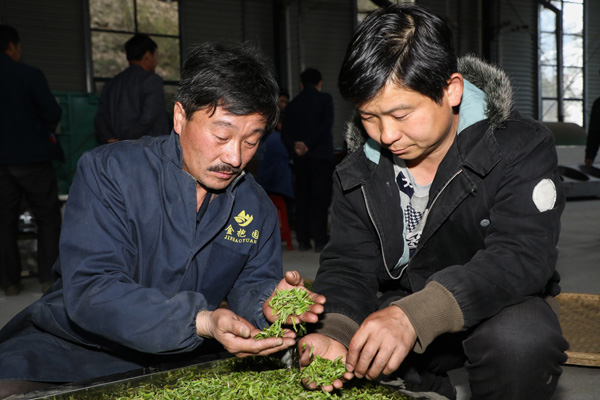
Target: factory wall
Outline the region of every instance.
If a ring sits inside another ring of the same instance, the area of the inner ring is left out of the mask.
[[[350,0],[299,0],[277,1],[255,0],[226,0],[222,1],[180,1],[180,17],[183,59],[192,44],[204,41],[230,41],[247,42],[258,46],[266,55],[272,59],[279,77],[281,87],[287,90],[293,98],[300,90],[300,74],[307,66],[319,69],[323,76],[323,91],[331,93],[334,98],[335,113],[334,132],[334,146],[340,148],[344,146],[343,136],[344,124],[351,111],[351,107],[340,96],[337,89],[337,75],[354,27],[354,2]]]
[[[42,69],[53,91],[86,91],[86,46],[84,18],[84,0],[0,0],[0,23],[11,25],[19,31],[22,49],[22,61]]]
[[[303,68],[312,67],[320,69],[324,76],[323,89],[334,96],[336,116],[334,130],[335,147],[343,147],[344,124],[352,108],[338,95],[337,76],[344,53],[354,27],[355,0],[179,0],[180,13],[182,60],[192,44],[202,41],[242,41],[254,43],[273,60],[281,85],[295,95],[299,90],[299,75]],[[454,32],[458,55],[473,53],[484,57],[503,68],[508,74],[515,88],[515,103],[522,113],[535,118],[539,118],[538,87],[537,0],[512,1],[498,0],[422,0],[418,2],[430,8],[448,22]],[[94,91],[89,82],[89,53],[86,12],[88,0],[0,0],[0,22],[14,25],[20,32],[23,50],[23,61],[43,69],[53,91],[81,92]],[[600,25],[593,23],[600,15],[600,2],[587,0],[585,13],[586,25],[586,55],[585,120],[587,124],[593,100],[600,95]]]

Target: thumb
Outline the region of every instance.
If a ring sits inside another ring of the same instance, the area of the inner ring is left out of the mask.
[[[251,328],[246,322],[242,320],[234,320],[231,328],[231,332],[236,336],[238,336],[244,338],[250,338]]]
[[[291,285],[296,286],[302,283],[302,279],[300,275],[297,271],[287,271],[285,275],[286,281]]]

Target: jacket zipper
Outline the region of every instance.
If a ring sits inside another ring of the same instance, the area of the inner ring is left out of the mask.
[[[436,202],[437,200],[450,183],[459,175],[463,172],[463,169],[458,170],[453,176],[452,175],[440,190],[432,202],[429,208],[429,210],[431,210]],[[410,264],[410,259],[409,261],[405,267],[406,269]],[[413,258],[418,252],[418,250],[416,250],[414,256],[413,254]]]
[[[363,186],[361,186],[361,191],[369,217],[377,233],[378,237],[383,249],[383,242],[380,234],[379,229],[373,218],[367,197]],[[394,277],[391,273],[389,268],[387,264],[385,254],[382,253],[382,257],[385,269],[389,277],[393,280],[399,280],[402,276],[407,268],[410,264],[410,260],[402,269],[397,277]],[[432,202],[429,208],[431,210],[439,197],[442,193],[447,187],[457,176],[463,172],[463,169],[460,169],[447,181],[438,193]]]
[[[441,194],[446,188],[457,176],[463,172],[463,169],[461,169],[458,171],[451,177],[449,179],[445,184],[440,190],[432,202],[431,206],[428,208],[431,209],[433,208],[433,206]]]
[[[364,189],[364,185],[361,185],[361,191],[369,217],[377,233],[379,240],[382,245],[383,250],[383,243],[378,227],[373,218],[371,212]],[[382,257],[385,269],[389,277],[394,280],[400,279],[403,273],[406,266],[405,266],[397,277],[392,276],[387,264],[385,255],[382,251]]]

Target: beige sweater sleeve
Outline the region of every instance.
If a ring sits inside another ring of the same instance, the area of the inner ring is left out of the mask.
[[[436,282],[430,282],[425,288],[391,304],[400,307],[406,314],[416,331],[417,339],[414,349],[416,353],[423,353],[429,344],[438,336],[444,333],[460,331],[464,325],[464,320],[460,307],[451,293],[443,286]],[[348,347],[351,339],[360,326],[350,318],[342,314],[331,313],[323,315],[316,327],[315,332],[331,337]]]
[[[444,333],[457,332],[463,328],[464,324],[464,320],[461,309],[453,295],[443,286],[437,282],[433,281],[427,284],[425,288],[390,304],[400,307],[405,313],[411,322],[417,334],[417,341],[414,348],[415,353],[423,353],[431,342],[438,336]]]
[[[354,320],[342,314],[336,313],[329,313],[320,318],[320,320],[314,332],[328,336],[338,341],[348,348],[350,341],[357,330],[358,330],[359,326]]]

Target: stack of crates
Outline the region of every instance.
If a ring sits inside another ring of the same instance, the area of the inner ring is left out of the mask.
[[[93,93],[69,92],[53,92],[63,112],[60,124],[57,130],[57,136],[65,154],[65,163],[54,162],[55,170],[59,185],[59,194],[63,196],[68,195],[69,190],[76,170],[77,162],[83,153],[96,147],[100,144],[96,137],[94,126],[94,120],[97,110],[99,99],[98,95]]]

